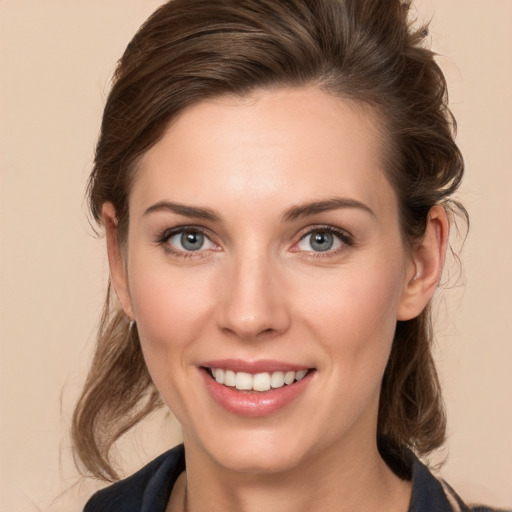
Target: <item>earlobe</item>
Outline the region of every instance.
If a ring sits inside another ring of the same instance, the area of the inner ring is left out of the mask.
[[[118,223],[115,209],[112,203],[107,202],[103,204],[101,214],[106,235],[107,249],[110,272],[111,280],[117,295],[125,313],[130,320],[134,320],[125,266],[121,249],[119,245],[118,232]]]
[[[449,232],[449,223],[445,209],[441,206],[435,206],[430,210],[427,220],[427,225],[423,239],[414,248],[412,252],[409,274],[406,279],[397,314],[397,320],[409,320],[419,315],[427,305],[438,285],[444,264]]]

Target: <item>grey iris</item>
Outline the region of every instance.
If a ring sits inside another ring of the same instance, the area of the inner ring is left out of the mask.
[[[327,232],[316,232],[311,234],[310,244],[313,250],[321,252],[326,251],[332,248],[334,243],[334,238],[332,234]]]
[[[191,251],[195,251],[201,249],[204,243],[204,235],[199,232],[184,232],[181,236],[181,243],[184,249]]]

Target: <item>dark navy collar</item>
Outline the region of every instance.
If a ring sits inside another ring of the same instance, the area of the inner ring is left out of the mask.
[[[165,512],[173,487],[180,474],[185,470],[185,457],[184,448],[181,444],[161,455],[133,475],[110,486],[96,493],[88,502],[84,508],[84,512]],[[412,479],[412,493],[410,506],[408,512],[466,512],[472,510],[464,504],[451,488],[433,476],[426,466],[411,452],[406,452],[408,460],[401,459],[401,470],[397,472],[400,477]],[[390,463],[390,467],[396,467],[396,459],[394,464]],[[479,508],[479,512],[491,509]]]
[[[444,492],[441,483],[435,478],[424,464],[410,452],[412,487],[412,493],[410,506],[408,512],[454,512]],[[173,487],[180,473],[185,470],[185,461],[183,444],[166,453],[170,456],[160,467],[154,476],[153,480],[147,488],[144,494],[143,506],[140,512],[164,512]]]
[[[453,512],[453,508],[444,492],[441,482],[433,476],[426,466],[415,456],[411,454],[412,460],[412,490],[411,503],[408,512]],[[461,508],[461,512],[467,510],[466,508]]]

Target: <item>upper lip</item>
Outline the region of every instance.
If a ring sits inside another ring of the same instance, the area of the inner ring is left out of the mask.
[[[271,373],[277,371],[297,371],[310,369],[310,367],[306,365],[275,360],[265,359],[250,361],[239,359],[219,359],[217,360],[204,361],[199,366],[203,367],[230,370],[236,372],[244,372],[254,374],[266,372]]]

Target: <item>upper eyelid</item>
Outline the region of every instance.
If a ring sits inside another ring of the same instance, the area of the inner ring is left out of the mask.
[[[194,225],[185,225],[181,226],[177,226],[170,228],[162,230],[164,231],[159,232],[156,239],[158,244],[165,244],[172,237],[183,232],[190,231],[194,231],[200,233],[206,237],[210,242],[216,245],[220,245],[215,241],[215,237],[211,235],[211,231],[203,227]],[[178,249],[175,250],[179,251]]]
[[[334,234],[347,239],[353,240],[353,236],[350,232],[345,229],[329,225],[320,224],[320,225],[309,226],[300,230],[297,236],[300,241],[306,236],[314,232],[323,230]]]
[[[211,252],[219,249],[219,244],[213,240],[206,229],[196,226],[187,225],[183,226],[176,226],[172,228],[165,229],[157,235],[156,241],[156,245],[161,247],[167,254],[177,260],[190,258],[190,261],[201,260],[208,257]],[[215,247],[208,247],[203,249],[193,250],[181,249],[168,242],[170,238],[187,231],[200,233]]]
[[[355,245],[354,237],[351,233],[344,229],[330,225],[323,225],[309,226],[303,229],[295,236],[295,240],[289,249],[291,252],[306,258],[331,258],[347,250]],[[329,249],[325,251],[305,250],[298,247],[301,242],[308,236],[318,231],[324,231],[335,235],[341,243],[339,247],[333,249]]]
[[[168,238],[176,234],[186,231],[195,231],[201,233],[211,239],[211,231],[205,227],[194,225],[187,224],[165,229],[161,233],[161,238]]]

